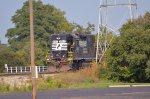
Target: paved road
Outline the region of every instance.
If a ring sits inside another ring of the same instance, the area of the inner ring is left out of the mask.
[[[131,87],[127,88],[110,88],[90,89],[66,89],[54,90],[44,91],[38,92],[37,99],[150,99],[150,87]],[[0,94],[0,99],[32,99],[31,97],[31,93],[17,93],[13,94]]]

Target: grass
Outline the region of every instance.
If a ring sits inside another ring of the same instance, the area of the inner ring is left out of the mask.
[[[12,86],[12,85],[1,83],[0,84],[0,93],[6,93],[19,92],[26,92],[31,91],[31,86],[32,85],[28,86],[17,87],[17,85]]]
[[[40,78],[37,79],[37,89],[40,90],[56,89],[61,88],[105,88],[109,86],[110,85],[138,85],[145,84],[150,85],[149,83],[128,83],[116,82],[100,78],[99,73],[98,74],[97,69],[98,71],[100,66],[98,66],[94,64],[92,64],[92,66],[82,69],[76,72],[72,72],[60,73],[59,74],[54,76],[55,77],[47,77],[46,79],[42,78],[43,77],[39,75]],[[0,84],[0,93],[16,92],[20,92],[31,91],[32,87],[31,86],[31,81],[27,82],[24,86],[20,87],[15,86],[17,85],[12,86],[7,84],[1,83]]]

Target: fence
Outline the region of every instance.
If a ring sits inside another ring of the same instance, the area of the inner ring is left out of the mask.
[[[5,72],[8,73],[26,73],[31,72],[31,67],[27,66],[23,67],[24,66],[14,67],[9,67],[5,65],[5,70],[6,68]],[[48,66],[35,66],[37,67],[37,71],[40,72],[48,72]]]

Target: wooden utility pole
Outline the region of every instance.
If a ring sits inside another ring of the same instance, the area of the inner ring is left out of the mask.
[[[36,99],[36,83],[35,70],[35,58],[34,45],[34,33],[33,20],[33,6],[32,2],[34,1],[30,0],[29,1],[29,5],[30,19],[30,37],[31,51],[31,60],[32,74],[32,99]]]

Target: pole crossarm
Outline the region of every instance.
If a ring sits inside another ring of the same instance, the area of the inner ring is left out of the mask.
[[[100,8],[105,7],[124,7],[122,6],[128,7],[133,6],[137,6],[137,4],[135,3],[133,4],[111,4],[107,5],[103,4],[105,5],[100,5]]]

